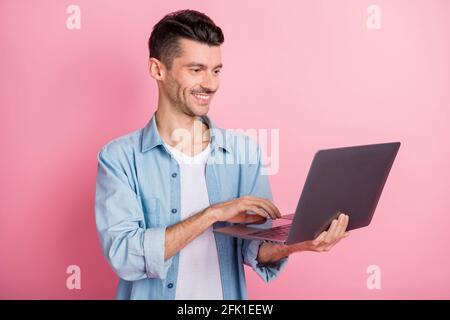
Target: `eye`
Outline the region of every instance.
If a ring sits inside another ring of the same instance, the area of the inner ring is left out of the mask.
[[[191,69],[194,73],[197,73],[202,70],[198,69]]]
[[[216,71],[215,69],[215,74],[220,74],[221,72],[220,68],[219,70],[218,68]]]

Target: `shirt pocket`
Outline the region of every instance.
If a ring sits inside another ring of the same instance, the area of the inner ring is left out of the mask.
[[[144,217],[146,226],[146,228],[159,227],[160,225],[160,203],[159,198],[147,198],[143,197],[142,200]]]

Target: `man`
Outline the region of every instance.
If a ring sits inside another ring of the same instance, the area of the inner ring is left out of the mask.
[[[314,240],[289,246],[280,244],[240,239],[213,233],[213,229],[228,224],[241,222],[270,225],[272,220],[282,216],[273,202],[268,180],[263,171],[260,146],[247,136],[216,127],[207,115],[212,98],[219,87],[219,75],[222,67],[220,45],[225,41],[221,29],[206,15],[191,9],[170,13],[155,25],[149,40],[149,72],[157,82],[159,95],[157,110],[145,127],[108,143],[99,151],[95,206],[96,225],[104,255],[120,279],[117,291],[117,299],[247,299],[243,264],[249,265],[266,283],[275,278],[286,264],[290,254],[299,251],[327,251],[347,234],[348,217],[343,214],[333,222],[329,230]],[[250,150],[254,150],[255,162],[241,161]]]

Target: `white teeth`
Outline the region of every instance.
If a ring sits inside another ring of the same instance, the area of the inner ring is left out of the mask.
[[[208,100],[209,98],[209,96],[208,95],[204,95],[194,94],[194,96],[200,99],[204,100]]]

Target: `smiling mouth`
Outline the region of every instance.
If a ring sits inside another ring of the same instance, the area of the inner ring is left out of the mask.
[[[198,104],[203,105],[207,105],[210,101],[212,97],[212,95],[210,94],[206,94],[192,93],[192,94],[197,102]]]

